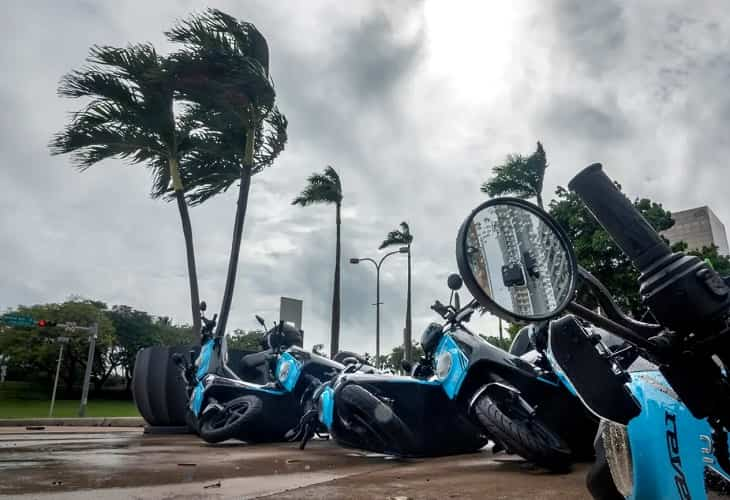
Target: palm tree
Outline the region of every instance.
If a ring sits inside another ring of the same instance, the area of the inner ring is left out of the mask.
[[[404,334],[404,338],[405,360],[412,361],[412,333],[411,310],[411,244],[413,240],[413,236],[408,225],[405,221],[400,223],[400,228],[389,232],[386,238],[379,247],[380,250],[393,245],[406,246],[408,249],[408,267],[407,290],[406,323]]]
[[[283,150],[287,140],[287,120],[275,106],[275,92],[269,74],[269,52],[266,40],[253,24],[240,21],[216,9],[208,9],[205,13],[194,15],[179,23],[166,33],[171,41],[182,44],[183,48],[172,56],[179,68],[177,89],[183,97],[197,104],[189,116],[202,129],[211,132],[217,139],[215,146],[199,152],[194,163],[190,163],[183,170],[183,180],[194,182],[195,188],[188,192],[188,200],[194,205],[228,189],[235,181],[240,182],[226,282],[216,334],[224,335],[232,301],[252,175],[270,166]]]
[[[103,46],[92,46],[88,59],[89,65],[79,70],[70,72],[62,78],[58,91],[62,97],[91,99],[81,110],[75,112],[64,130],[54,136],[50,144],[52,154],[71,154],[73,162],[81,172],[106,159],[121,158],[130,163],[143,165],[151,169],[154,179],[152,197],[159,197],[171,191],[179,209],[186,250],[193,326],[196,333],[200,331],[199,295],[191,223],[179,168],[188,161],[196,147],[203,147],[209,137],[203,130],[193,135],[190,121],[176,115],[174,103],[175,83],[175,70],[170,60],[160,56],[151,44],[137,44],[122,48]]]
[[[490,196],[513,195],[522,198],[536,198],[539,207],[543,208],[542,192],[545,173],[547,166],[546,155],[542,145],[538,140],[536,151],[527,157],[517,154],[508,155],[504,164],[493,167],[494,176],[481,186],[481,191],[486,193]]]
[[[340,265],[341,243],[341,206],[343,198],[342,186],[339,175],[331,166],[327,166],[322,174],[314,173],[308,178],[307,185],[299,196],[294,199],[291,204],[305,206],[317,203],[335,204],[336,210],[336,245],[334,287],[332,304],[331,337],[330,355],[334,356],[339,350],[340,316]]]

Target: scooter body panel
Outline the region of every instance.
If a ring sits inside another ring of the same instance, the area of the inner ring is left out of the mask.
[[[678,397],[659,371],[631,372],[632,381],[628,384],[642,409],[641,413],[630,421],[627,427],[633,466],[633,492],[628,498],[634,500],[648,498],[677,499],[706,499],[704,468],[709,466],[729,480],[728,474],[717,465],[712,452],[711,441],[712,431],[706,419],[696,419]]]

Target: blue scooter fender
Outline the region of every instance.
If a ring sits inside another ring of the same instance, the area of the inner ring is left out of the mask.
[[[657,371],[633,372],[629,387],[642,408],[641,413],[630,421],[626,429],[631,455],[633,489],[627,499],[638,500],[646,498],[679,499],[707,499],[705,485],[705,467],[711,468],[730,481],[728,473],[720,468],[713,455],[711,443],[712,430],[706,419],[696,419],[678,397],[661,374]],[[612,452],[607,449],[607,455]]]

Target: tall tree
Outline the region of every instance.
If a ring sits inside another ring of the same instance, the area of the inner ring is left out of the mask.
[[[536,151],[527,157],[516,153],[508,155],[504,163],[493,168],[494,176],[482,185],[481,190],[491,196],[512,195],[521,198],[536,198],[538,206],[543,207],[542,191],[545,171],[548,166],[545,152],[541,143],[538,140]]]
[[[389,232],[386,238],[379,247],[380,250],[393,245],[406,246],[408,250],[407,299],[406,310],[406,323],[404,333],[405,359],[410,362],[413,359],[412,354],[412,333],[411,298],[411,244],[413,240],[413,236],[407,223],[404,221],[400,223],[400,228]]]
[[[339,350],[340,320],[340,265],[341,243],[341,208],[343,197],[342,187],[339,175],[331,166],[327,166],[323,174],[315,173],[308,178],[307,185],[299,196],[294,199],[291,204],[305,206],[318,203],[334,204],[336,209],[336,242],[334,284],[332,306],[330,355],[334,356]]]
[[[182,225],[187,261],[192,318],[195,331],[200,330],[199,293],[191,223],[180,173],[180,165],[185,162],[195,143],[205,143],[206,134],[198,131],[193,138],[191,123],[176,116],[174,103],[175,71],[168,60],[160,56],[151,44],[138,44],[122,48],[106,46],[93,46],[87,59],[89,65],[64,76],[58,90],[59,96],[89,100],[80,110],[73,114],[69,124],[52,139],[50,146],[52,154],[71,153],[74,164],[82,171],[108,158],[122,158],[130,163],[144,165],[152,170],[155,180],[152,194],[155,198],[170,189],[176,201]]]
[[[275,106],[275,91],[269,75],[269,52],[266,40],[253,24],[241,21],[216,9],[208,9],[205,13],[193,15],[179,23],[166,33],[169,40],[182,45],[182,49],[172,56],[178,69],[177,90],[183,97],[195,103],[190,114],[191,119],[199,128],[212,133],[218,140],[211,147],[197,150],[196,161],[185,165],[182,172],[184,180],[194,186],[186,195],[192,204],[201,203],[210,197],[226,190],[238,180],[239,188],[226,281],[218,322],[217,335],[224,335],[233,297],[244,224],[252,176],[270,166],[283,150],[287,140],[287,120]]]

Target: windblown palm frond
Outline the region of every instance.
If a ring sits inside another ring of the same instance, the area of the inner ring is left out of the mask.
[[[216,9],[208,9],[205,13],[194,15],[180,22],[166,33],[169,40],[184,45],[172,58],[177,64],[178,91],[195,102],[211,101],[228,109],[235,103],[239,109],[245,104],[253,103],[256,109],[269,111],[273,108],[275,99],[274,87],[269,76],[269,52],[266,40],[253,24],[240,21]]]
[[[386,238],[379,247],[380,250],[390,246],[397,245],[410,245],[414,238],[406,221],[400,223],[400,228],[389,232]]]
[[[275,105],[275,91],[268,72],[269,56],[266,40],[253,24],[240,21],[216,9],[208,9],[205,13],[194,15],[180,22],[165,34],[171,41],[182,44],[182,48],[170,57],[172,71],[175,76],[175,96],[191,104],[183,118],[193,124],[192,144],[200,141],[195,134],[203,134],[205,146],[196,145],[181,165],[181,174],[185,184],[192,187],[185,192],[190,205],[197,205],[218,194],[226,191],[244,175],[253,175],[270,166],[284,149],[287,141],[287,120]],[[252,129],[254,133],[253,165],[245,157],[246,141]]]
[[[65,129],[53,137],[50,144],[52,154],[72,154],[73,163],[80,169],[84,170],[103,160],[116,157],[134,164],[142,163],[151,168],[155,177],[164,175],[160,169],[167,169],[166,161],[157,161],[176,153],[177,145],[181,140],[176,131],[172,109],[173,89],[163,60],[150,44],[138,44],[122,48],[103,46],[93,46],[88,59],[90,64],[81,70],[73,71],[62,78],[58,91],[60,96],[74,98],[86,98],[90,100],[82,109],[72,114],[71,119]]]
[[[308,184],[304,189],[301,194],[292,201],[292,205],[298,205],[305,206],[316,203],[341,203],[343,196],[340,179],[337,173],[331,166],[327,166],[323,174],[313,173],[307,180]]]
[[[536,151],[529,156],[515,155],[508,155],[504,164],[493,167],[494,176],[481,186],[481,191],[486,193],[490,196],[513,195],[522,198],[529,198],[534,197],[538,199],[538,203],[542,206],[542,191],[545,172],[548,165],[542,144],[538,141]]]

